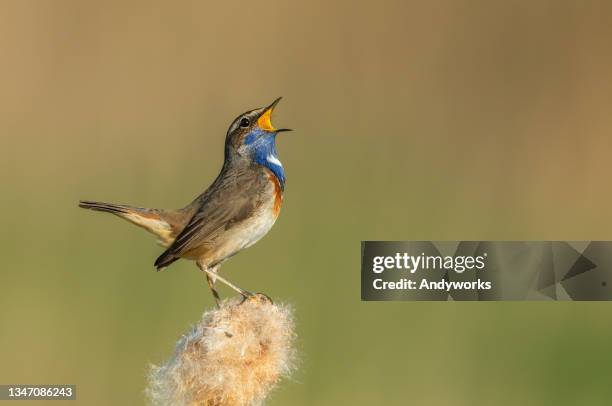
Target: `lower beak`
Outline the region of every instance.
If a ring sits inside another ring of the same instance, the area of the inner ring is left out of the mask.
[[[283,97],[280,97],[275,100],[267,107],[264,110],[257,120],[259,127],[266,131],[271,132],[279,132],[288,131],[288,129],[282,129],[278,130],[273,127],[271,123],[271,116],[273,111],[276,106],[280,101]]]

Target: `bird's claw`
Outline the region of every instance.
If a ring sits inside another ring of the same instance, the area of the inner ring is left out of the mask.
[[[254,293],[256,294],[246,291],[242,292],[241,291],[243,298],[241,304],[248,300],[252,301],[254,300],[258,300],[262,303],[266,303],[273,304],[273,302],[271,298],[267,295],[263,293]]]

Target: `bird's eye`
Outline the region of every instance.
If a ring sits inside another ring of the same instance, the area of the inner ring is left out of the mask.
[[[242,118],[240,122],[240,127],[245,128],[249,126],[250,124],[250,120],[247,118]]]

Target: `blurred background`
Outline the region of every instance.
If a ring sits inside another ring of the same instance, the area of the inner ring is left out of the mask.
[[[164,272],[154,273],[153,262],[162,250],[147,233],[112,216],[77,209],[79,198],[156,207],[181,207],[207,187],[221,168],[225,130],[238,114],[284,96],[272,122],[298,130],[278,137],[278,148],[288,176],[283,212],[268,237],[223,265],[222,273],[241,286],[295,305],[301,358],[299,371],[272,394],[269,405],[577,405],[608,405],[612,396],[612,303],[360,303],[360,240],[611,239],[610,130],[612,123],[612,2],[602,1],[374,1],[145,2],[9,1],[0,2],[0,162],[1,206],[0,383],[76,383],[79,405],[143,404],[147,365],[167,359],[177,338],[214,303],[202,275],[191,262],[180,261]]]

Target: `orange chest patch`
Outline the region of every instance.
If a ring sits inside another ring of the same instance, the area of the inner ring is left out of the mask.
[[[273,212],[274,216],[278,216],[280,212],[283,197],[281,187],[279,182],[275,175],[270,171],[267,174],[268,178],[272,183],[274,187],[274,192],[273,190],[274,195]]]

